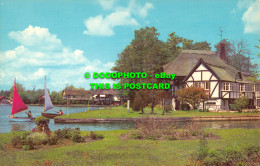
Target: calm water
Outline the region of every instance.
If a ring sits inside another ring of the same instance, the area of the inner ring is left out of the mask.
[[[129,129],[134,128],[134,124],[132,123],[105,123],[83,124],[64,124],[54,123],[53,119],[50,119],[50,121],[49,126],[51,130],[55,130],[65,128],[65,127],[70,128],[74,128],[79,127],[83,131],[114,130],[125,129]],[[34,122],[12,122],[7,118],[11,113],[12,106],[0,106],[0,133],[5,133],[13,131],[30,131],[36,126]],[[199,124],[201,128],[225,129],[236,128],[260,128],[260,121],[218,121],[214,122],[194,122]],[[81,112],[87,111],[89,109],[86,107],[55,107],[49,112],[57,112],[61,109],[63,110],[64,114],[68,114],[72,113]],[[42,110],[43,112],[43,107],[37,106],[29,106],[29,110],[31,110],[33,115],[36,117],[41,115]],[[17,117],[25,117],[28,115],[23,112],[16,114]],[[186,122],[177,122],[177,126],[180,127],[180,128],[186,124]],[[94,107],[90,107],[89,110],[99,109],[100,108]]]
[[[66,127],[69,128],[74,128],[79,127],[83,131],[89,131],[108,130],[130,129],[134,127],[134,123],[106,123],[84,124],[64,124],[54,123],[54,119],[50,119],[49,126],[51,130],[53,130],[62,129]],[[13,122],[9,121],[8,116],[11,114],[12,106],[0,106],[0,133],[5,133],[13,131],[30,131],[36,126],[34,122]],[[88,111],[87,107],[55,107],[50,111],[47,112],[53,113],[58,112],[60,109],[63,110],[64,114],[68,114],[73,113]],[[35,117],[41,116],[41,112],[43,111],[43,107],[39,106],[28,106],[32,113]],[[27,117],[27,114],[24,113],[29,111],[25,111],[14,115],[17,117]],[[100,109],[97,107],[89,107],[89,110]]]

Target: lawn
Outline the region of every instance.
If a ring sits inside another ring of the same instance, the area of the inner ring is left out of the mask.
[[[127,130],[117,130],[113,131],[100,131],[96,133],[101,133],[106,137],[102,140],[85,143],[75,143],[74,145],[55,148],[42,149],[29,151],[20,150],[16,151],[4,151],[3,148],[4,144],[11,141],[11,137],[16,133],[10,133],[0,134],[0,161],[1,165],[46,165],[68,166],[73,165],[150,165],[185,165],[187,162],[188,156],[198,148],[199,144],[199,140],[158,141],[148,140],[121,140],[119,136],[128,132]],[[208,140],[210,148],[219,148],[230,145],[244,146],[249,144],[252,145],[260,145],[260,129],[225,129],[221,130],[212,130],[212,132],[220,136],[222,139]],[[89,132],[82,132],[83,135]]]
[[[134,118],[143,116],[150,115],[150,112],[151,108],[145,108],[144,110],[144,114],[141,114],[141,112],[133,111],[131,109],[129,113],[127,109],[128,108],[121,106],[117,106],[119,107],[110,107],[110,109],[104,108],[97,110],[88,111],[84,112],[68,114],[62,115],[64,116],[59,116],[59,118]],[[172,111],[163,115],[162,116],[162,111],[155,107],[154,110],[155,114],[150,116],[153,116],[158,117],[156,116],[165,117],[185,117],[204,116],[212,116],[219,115],[217,116],[226,115],[238,116],[245,115],[260,115],[260,113],[243,113],[217,112],[199,112],[198,110],[192,111]]]

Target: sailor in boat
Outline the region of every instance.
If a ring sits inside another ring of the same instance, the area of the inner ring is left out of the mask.
[[[28,115],[28,118],[33,118],[33,116],[31,112],[32,111],[28,111],[28,113],[24,112]]]
[[[62,115],[65,114],[61,111],[63,110],[58,110],[60,111],[56,113],[60,114],[58,115]]]

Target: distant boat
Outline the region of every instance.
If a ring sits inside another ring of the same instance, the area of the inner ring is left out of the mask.
[[[44,107],[44,112],[41,113],[42,116],[49,118],[53,118],[57,116],[59,116],[59,114],[53,113],[47,113],[45,112],[53,108],[54,107],[51,101],[49,93],[47,89],[46,82],[46,78],[45,76],[44,83],[44,93],[45,91],[44,96],[45,100]]]
[[[11,116],[8,116],[8,117],[10,121],[21,122],[32,121],[36,118],[22,117],[14,117],[15,114],[23,111],[27,110],[28,108],[24,102],[22,100],[18,93],[16,86],[16,80],[15,78],[14,83],[13,98],[12,109]]]

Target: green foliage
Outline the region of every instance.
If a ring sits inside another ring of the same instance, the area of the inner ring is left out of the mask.
[[[35,124],[37,125],[41,123],[47,122],[49,119],[45,117],[42,116],[38,116],[35,120]]]
[[[4,163],[5,166],[24,165],[43,165],[47,161],[52,161],[51,165],[115,165],[120,161],[119,165],[163,165],[187,165],[188,155],[192,152],[198,150],[199,140],[193,140],[164,141],[158,140],[157,142],[152,140],[132,140],[122,139],[121,135],[127,134],[130,131],[124,130],[112,130],[108,131],[96,131],[95,133],[104,135],[105,139],[98,141],[91,141],[87,143],[75,144],[71,146],[67,146],[52,148],[41,149],[28,152],[22,150],[0,151],[0,163]],[[259,135],[260,129],[245,129],[237,128],[235,129],[229,129],[211,130],[214,134],[219,135],[222,139],[208,139],[208,144],[211,149],[221,148],[230,145],[235,145],[243,146],[248,143],[258,146],[259,144]],[[8,143],[15,134],[13,133],[0,133],[0,144],[4,143]],[[81,131],[82,135],[89,135],[89,131]],[[246,165],[253,165],[253,163]],[[191,113],[190,111],[185,113]],[[253,153],[253,157],[256,153]]]
[[[143,109],[148,106],[149,103],[151,103],[151,99],[150,94],[151,96],[151,91],[147,90],[139,90],[135,95],[133,102],[131,105],[131,108],[135,111],[139,111],[141,110],[143,114]]]
[[[89,137],[90,138],[93,140],[103,139],[104,137],[104,135],[100,134],[96,134],[95,132],[91,131]]]
[[[43,132],[39,133],[40,132],[36,132],[31,134],[27,137],[27,139],[31,138],[32,139],[34,144],[37,145],[43,144],[47,144],[49,138],[47,134]]]
[[[70,129],[72,128],[65,128],[63,129],[59,129],[55,131],[55,134],[58,139],[70,139],[74,142],[84,142],[85,138],[80,135],[80,128]]]
[[[54,145],[58,144],[59,140],[59,139],[56,133],[52,133],[49,137],[48,142],[49,145]]]
[[[207,149],[202,151],[199,149],[196,153],[197,157],[196,160],[202,160],[205,166],[206,165],[253,165],[259,162],[260,160],[260,150],[259,146],[249,146],[245,147],[233,146],[227,146],[227,147],[219,149]]]
[[[231,109],[236,110],[240,112],[242,112],[242,109],[247,108],[249,104],[249,102],[248,98],[247,98],[243,96],[238,98],[237,98],[234,103],[235,104],[231,105]]]
[[[123,107],[127,107],[127,103],[123,103],[122,105]]]
[[[206,138],[207,137],[217,137],[217,136],[209,132],[205,132],[205,131],[199,128],[199,126],[193,123],[184,126],[184,129],[177,129],[176,124],[172,121],[171,121],[164,119],[159,120],[154,118],[149,117],[145,117],[135,122],[135,129],[131,130],[130,134],[129,132],[129,137],[135,139],[144,139],[159,140],[164,139],[171,140],[192,139],[197,139],[202,137]]]
[[[200,140],[199,147],[197,154],[197,160],[200,160],[205,158],[206,157],[209,150],[208,143],[206,139],[205,135],[203,135]]]

